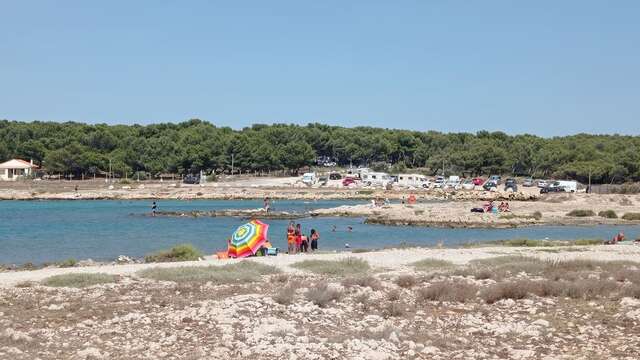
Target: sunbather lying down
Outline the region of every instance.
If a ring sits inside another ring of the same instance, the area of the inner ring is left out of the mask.
[[[609,244],[607,245],[615,244],[617,243],[625,240],[625,236],[623,232],[621,231],[610,240],[605,242],[604,244]],[[638,241],[637,239],[636,242]]]

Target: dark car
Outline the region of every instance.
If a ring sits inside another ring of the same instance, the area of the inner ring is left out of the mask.
[[[540,189],[540,194],[550,193],[555,192],[564,192],[566,191],[564,187],[558,186],[547,186],[549,187],[544,187]]]
[[[198,175],[188,174],[183,178],[183,182],[186,184],[199,184],[200,182],[200,176]]]
[[[491,180],[487,180],[483,185],[483,189],[487,190],[485,191],[489,191],[493,188],[497,188],[497,184],[495,181]]]
[[[510,187],[515,193],[517,190],[517,183],[516,179],[513,178],[509,178],[505,181],[505,185],[504,190],[507,191]]]
[[[327,185],[328,179],[326,176],[320,176],[318,179],[318,183],[322,186],[323,186]]]
[[[329,175],[329,179],[332,180],[338,180],[342,179],[342,175],[339,173],[330,173]]]

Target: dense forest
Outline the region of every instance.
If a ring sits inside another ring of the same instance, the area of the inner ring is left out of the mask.
[[[297,170],[308,165],[313,165],[318,157],[329,157],[340,165],[367,165],[378,168],[391,163],[395,172],[415,167],[430,174],[442,173],[443,165],[447,174],[482,175],[493,173],[576,179],[585,183],[590,173],[593,183],[608,183],[640,180],[640,137],[634,136],[580,134],[572,136],[545,138],[532,135],[510,135],[500,132],[455,133],[423,132],[363,127],[349,128],[316,124],[304,126],[279,124],[257,125],[239,130],[216,126],[208,122],[195,119],[184,122],[147,125],[91,125],[75,123],[0,121],[0,162],[14,157],[32,159],[50,174],[60,173],[78,177],[105,173],[111,164],[115,174],[132,177],[137,173],[152,176],[162,173],[229,172],[233,156],[234,169],[244,171]]]

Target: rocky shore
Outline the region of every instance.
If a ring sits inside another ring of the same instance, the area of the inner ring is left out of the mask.
[[[211,260],[181,264],[137,264],[0,273],[0,358],[25,359],[225,359],[411,359],[637,359],[640,355],[640,270],[638,263],[628,260],[640,258],[640,246],[597,246],[545,252],[530,248],[430,249],[390,250],[357,254],[321,254],[305,256],[281,256],[236,262]],[[106,283],[70,288],[49,280],[51,275],[64,275],[102,273]],[[165,270],[164,276],[180,274],[178,278],[158,280],[158,266]],[[197,277],[189,277],[188,268],[200,269]],[[241,275],[249,270],[253,275]]]

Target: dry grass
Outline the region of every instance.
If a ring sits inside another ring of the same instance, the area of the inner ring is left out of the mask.
[[[511,281],[507,282],[496,283],[485,288],[480,292],[480,296],[486,303],[491,304],[503,299],[523,299],[530,293],[529,289],[530,281]]]
[[[385,306],[384,305],[383,314],[387,317],[401,317],[408,313],[408,305],[402,302],[398,301],[390,301],[392,302],[387,302]]]
[[[474,299],[478,290],[477,286],[461,281],[454,281],[448,280],[433,283],[427,287],[418,289],[416,292],[416,297],[418,301],[437,301],[460,302],[465,302],[469,300]]]
[[[329,286],[327,282],[321,282],[307,290],[306,297],[311,302],[320,307],[326,307],[327,305],[340,299],[342,295],[341,291],[335,288]]]
[[[505,299],[511,299],[516,300],[525,298],[530,295],[534,295],[542,297],[566,297],[574,299],[578,299],[591,300],[601,298],[610,298],[620,290],[619,284],[612,280],[590,279],[578,279],[574,281],[566,281],[542,280],[538,281],[526,280],[521,280],[502,282],[491,285],[483,289],[480,293],[480,297],[489,304]]]
[[[363,287],[368,287],[374,290],[377,290],[381,288],[381,285],[379,280],[372,276],[357,276],[353,277],[347,277],[342,281],[342,285],[347,288],[356,286]]]
[[[79,273],[73,274],[67,274],[52,276],[42,280],[42,285],[53,287],[63,287],[82,288],[95,285],[116,282],[116,277],[112,275],[100,273]]]
[[[428,271],[441,270],[450,269],[456,266],[452,262],[444,260],[434,259],[428,258],[409,264],[417,270],[422,271]]]
[[[226,284],[243,283],[259,281],[262,275],[276,274],[280,272],[276,267],[250,261],[242,261],[237,263],[221,266],[208,266],[206,267],[194,266],[163,268],[154,268],[143,270],[137,273],[138,276],[161,281],[171,281],[180,283],[185,282],[210,282],[218,284]]]
[[[370,271],[371,268],[368,263],[364,260],[356,258],[346,258],[346,259],[334,261],[324,260],[306,260],[292,264],[291,266],[298,269],[307,271],[318,274],[333,276],[344,276],[365,274]]]

